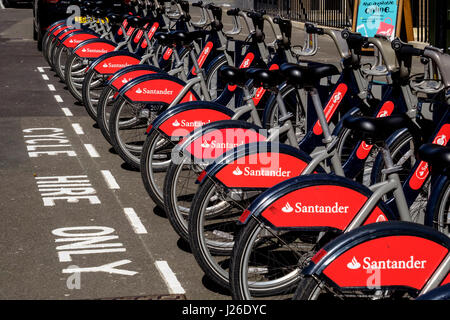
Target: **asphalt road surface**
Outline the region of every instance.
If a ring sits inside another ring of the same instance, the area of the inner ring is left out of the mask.
[[[0,237],[1,253],[0,299],[90,299],[143,296],[162,299],[230,299],[228,292],[218,287],[206,278],[189,251],[189,246],[180,240],[161,211],[156,208],[144,189],[139,172],[128,169],[119,156],[115,154],[82,106],[76,103],[54,72],[50,70],[32,38],[32,9],[0,9],[0,192],[1,228]]]

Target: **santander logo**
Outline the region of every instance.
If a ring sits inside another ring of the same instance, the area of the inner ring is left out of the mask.
[[[339,104],[343,97],[343,93],[340,91],[336,91],[333,97],[332,98],[332,103],[330,107],[326,109],[326,114],[327,122],[333,113],[334,113],[335,109]]]
[[[205,138],[200,146],[204,148],[223,149],[228,149],[235,148],[239,146],[244,144],[244,141],[243,141],[239,143],[219,142],[215,141],[217,140],[212,140],[208,142]]]
[[[340,205],[337,201],[334,205],[304,205],[300,202],[295,203],[294,208],[287,202],[285,206],[281,210],[286,213],[301,213],[316,214],[329,213],[342,214],[349,213],[349,206]],[[279,173],[279,170],[276,172]]]
[[[205,148],[209,148],[210,147],[210,143],[205,139],[205,141],[204,139],[201,145],[201,147]]]
[[[344,97],[347,91],[347,87],[345,84],[341,83],[342,84],[339,84],[335,91],[333,95],[327,104],[324,110],[326,120],[328,123],[335,112],[340,103]],[[318,135],[323,133],[322,128],[319,121],[317,121],[314,126],[313,129],[314,134]]]
[[[285,206],[281,209],[283,212],[288,213],[293,212],[294,208],[287,202]]]
[[[104,49],[96,49],[84,48],[83,47],[82,52],[87,53],[85,52],[90,53],[108,53],[108,51]]]
[[[212,121],[209,120],[205,122],[201,121],[188,121],[183,119],[180,121],[179,122],[176,118],[174,122],[172,122],[172,126],[177,127],[181,126],[184,127],[195,128],[200,127],[204,125],[208,124]]]
[[[101,66],[104,68],[124,68],[129,66],[131,65],[127,63],[123,64],[119,64],[107,63],[106,62]]]
[[[241,68],[248,68],[250,66],[251,60],[252,59],[248,58],[244,60],[241,66]]]
[[[361,266],[361,264],[357,261],[356,257],[353,257],[352,261],[347,264],[347,268],[352,269],[350,270],[355,270],[360,268]]]
[[[372,147],[372,145],[367,144],[364,140],[361,144],[361,148],[363,148],[365,150],[370,151]]]
[[[422,162],[418,169],[416,170],[415,175],[418,179],[422,180],[426,178],[428,175],[428,163],[426,162]]]
[[[445,146],[446,145],[448,140],[446,135],[444,134],[441,135],[436,137],[435,139],[435,143],[441,145],[441,146]]]
[[[236,168],[233,172],[232,171],[233,175],[238,176],[242,175],[244,173],[239,169],[241,168],[237,167]]]
[[[337,103],[340,99],[341,101],[342,94],[341,92],[336,92],[336,93],[333,97],[333,103]]]
[[[386,117],[389,115],[389,114],[387,110],[385,110],[381,112],[378,116],[379,118]]]
[[[274,170],[265,169],[261,168],[257,169],[252,169],[249,167],[245,167],[243,172],[239,167],[235,167],[237,168],[233,171],[233,174],[237,176],[240,175],[256,177],[290,177],[291,173],[291,171],[286,171],[281,168]]]
[[[389,259],[385,260],[375,260],[370,257],[365,257],[362,259],[363,263],[362,266],[355,257],[347,264],[347,268],[352,270],[356,270],[362,267],[362,268],[366,270],[370,269],[373,270],[377,269],[380,270],[401,269],[405,270],[412,269],[425,269],[425,265],[427,262],[427,260],[421,260],[417,259],[413,256],[410,256],[409,260],[393,260]]]
[[[172,95],[173,93],[173,91],[166,88],[164,90],[160,89],[157,89],[139,88],[135,90],[135,93],[139,94],[152,95]]]

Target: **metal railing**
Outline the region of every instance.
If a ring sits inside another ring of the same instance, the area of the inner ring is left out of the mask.
[[[255,0],[255,10],[264,9],[270,14],[278,14],[286,18],[292,19],[292,20],[313,22],[322,25],[339,28],[342,28],[351,26],[351,22],[353,9],[353,0]]]
[[[266,10],[268,14],[277,15],[294,20],[304,22],[312,22],[320,25],[338,28],[352,27],[354,0],[254,0],[255,9],[259,10],[261,9]],[[430,10],[430,3],[434,1],[438,3],[442,0],[411,0],[411,7],[414,36],[414,41],[426,42],[430,42],[430,16],[432,13]]]
[[[430,42],[430,0],[411,0],[411,7],[413,24],[414,40],[421,42]]]

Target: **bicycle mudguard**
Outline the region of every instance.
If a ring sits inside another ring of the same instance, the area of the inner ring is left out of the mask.
[[[56,26],[51,32],[51,34],[53,37],[57,37],[60,34],[66,30],[70,29],[71,27],[67,25],[63,24]]]
[[[450,244],[450,238],[429,227],[413,223],[396,221],[389,221],[365,226],[339,236],[320,249],[312,259],[310,265],[302,272],[307,275],[313,275],[324,280],[332,286],[339,288],[343,291],[350,290],[376,290],[402,287],[419,292],[435,273],[437,269],[449,254]],[[450,283],[450,277],[447,273],[439,285],[442,286]]]
[[[450,283],[447,284],[439,287],[438,287],[425,294],[419,296],[416,300],[450,300]]]
[[[185,137],[197,128],[216,121],[229,120],[235,114],[232,110],[214,102],[202,101],[196,101],[194,102],[187,102],[170,108],[157,117],[147,129],[147,133],[149,133],[151,129],[157,130],[169,139],[174,140]]]
[[[261,190],[266,189],[286,180],[300,175],[312,159],[309,155],[289,145],[273,142],[260,142],[258,143],[252,143],[240,146],[225,153],[219,157],[211,164],[206,168],[197,182],[202,183],[208,177],[228,188],[237,188],[245,190]],[[324,172],[320,168],[320,172]]]
[[[126,84],[134,79],[143,75],[158,73],[163,73],[165,72],[156,67],[145,64],[136,64],[138,65],[133,65],[119,70],[109,79],[106,85],[111,87],[118,91]]]
[[[235,120],[224,120],[211,123],[198,128],[193,131],[181,141],[174,149],[173,154],[182,157],[189,157],[196,162],[211,162],[224,153],[240,145],[246,144],[254,142],[267,141],[268,134],[266,130],[261,130],[261,128],[255,125],[245,121]]]
[[[242,215],[239,220],[244,225],[252,215],[259,219],[263,220],[275,229],[332,230],[344,231],[356,216],[372,193],[368,188],[349,179],[343,177],[326,174],[314,174],[296,177],[285,181],[269,189],[259,196]],[[370,212],[365,220],[364,224],[395,219],[395,217],[385,204],[381,202]]]
[[[175,99],[184,87],[185,87],[186,83],[178,78],[165,74],[151,74],[138,77],[129,82],[119,91],[119,95],[123,97],[131,103],[139,103],[162,102],[170,105]],[[192,88],[184,95],[179,103],[202,100]]]
[[[97,58],[106,53],[114,51],[117,45],[111,41],[104,39],[94,38],[96,39],[89,39],[82,42],[73,49],[74,54],[81,58],[93,59]]]
[[[68,34],[62,39],[61,40],[62,45],[63,45],[67,48],[72,49],[79,45],[82,42],[86,40],[93,39],[98,39],[99,37],[98,35],[92,32],[82,30],[80,31],[76,31],[72,33]]]
[[[60,20],[55,22],[49,26],[47,27],[46,32],[51,32],[56,28],[59,26],[64,25],[66,25],[66,19],[62,20]]]
[[[66,29],[62,32],[57,35],[57,41],[60,41],[67,36],[73,33],[73,32],[82,31],[81,29],[71,28],[67,29]]]
[[[94,69],[97,73],[105,75],[111,75],[124,68],[132,65],[136,65],[140,63],[141,58],[135,54],[129,52],[123,51],[113,51],[115,52],[110,52],[103,55],[97,59],[90,65],[90,69]]]

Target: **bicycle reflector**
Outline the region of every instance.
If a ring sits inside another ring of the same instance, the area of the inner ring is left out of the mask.
[[[251,210],[250,212],[247,208],[240,217],[239,220],[242,223],[246,223],[244,222],[248,219],[246,218],[251,214]]]
[[[323,250],[325,249],[320,249],[311,259],[312,262],[316,264],[327,254],[327,251]]]
[[[152,127],[152,124],[150,124],[146,130],[146,134],[147,134],[151,131]]]
[[[196,182],[197,184],[201,183],[205,176],[206,176],[207,172],[204,170],[203,170],[198,177]]]

